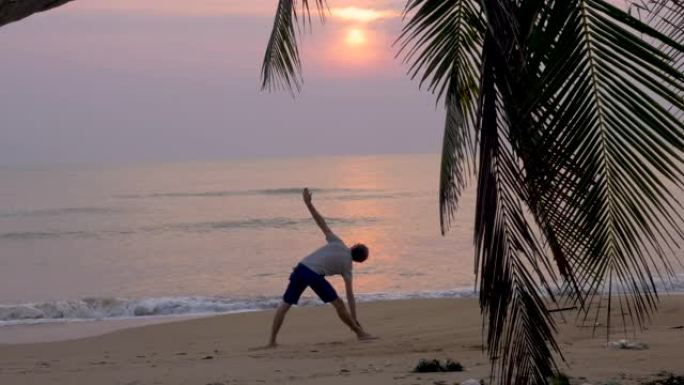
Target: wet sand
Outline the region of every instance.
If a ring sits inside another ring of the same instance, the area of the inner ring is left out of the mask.
[[[108,385],[179,384],[199,385],[218,384],[375,384],[379,385],[454,384],[469,378],[488,378],[490,366],[482,350],[481,320],[476,300],[467,299],[439,299],[377,302],[359,304],[359,318],[367,329],[381,338],[375,341],[359,342],[343,327],[330,307],[295,308],[290,313],[281,332],[280,346],[274,350],[254,349],[265,344],[273,311],[235,314],[152,325],[120,330],[104,335],[60,342],[0,345],[0,385],[57,384],[61,385],[88,384]],[[647,343],[648,350],[620,350],[606,346],[605,335],[592,336],[592,328],[576,328],[572,322],[561,324],[560,343],[567,359],[560,369],[579,382],[599,383],[612,380],[625,384],[635,384],[655,377],[661,370],[684,374],[684,295],[663,297],[660,309],[649,328],[636,336],[616,332],[610,340],[625,338]],[[421,358],[450,358],[463,364],[466,370],[458,373],[415,374],[410,371]],[[570,314],[565,319],[575,320]]]

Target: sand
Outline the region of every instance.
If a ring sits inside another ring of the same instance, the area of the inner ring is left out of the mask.
[[[138,327],[82,339],[49,343],[0,345],[0,385],[58,384],[69,385],[101,385],[186,384],[191,385],[226,384],[371,384],[375,385],[452,384],[471,378],[488,378],[490,366],[482,350],[481,321],[476,301],[467,299],[443,299],[376,302],[359,304],[359,317],[367,329],[381,338],[375,341],[359,342],[336,318],[332,308],[325,306],[293,309],[286,320],[281,335],[279,348],[274,350],[253,349],[265,344],[273,311],[236,314]],[[637,335],[636,340],[649,344],[648,350],[620,350],[606,346],[605,336],[592,337],[592,328],[575,328],[573,322],[562,324],[560,340],[567,360],[560,369],[578,381],[598,384],[610,380],[628,384],[654,378],[661,370],[684,374],[684,330],[678,327],[684,325],[684,296],[663,297],[660,310],[647,330]],[[421,358],[450,358],[464,364],[466,371],[457,373],[415,374],[410,371]],[[620,333],[611,337],[635,339],[633,335]]]

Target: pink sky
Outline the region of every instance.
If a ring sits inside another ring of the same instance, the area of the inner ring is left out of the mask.
[[[190,4],[176,0],[77,0],[72,3],[0,29],[0,71],[3,75],[3,85],[0,89],[0,115],[4,118],[0,138],[0,164],[22,163],[210,159],[271,156],[302,156],[328,154],[438,152],[441,145],[443,114],[429,94],[421,93],[405,74],[406,68],[393,58],[396,51],[391,45],[400,30],[403,0],[373,1],[347,0],[329,1],[332,12],[324,26],[314,22],[313,33],[302,36],[305,89],[295,100],[286,93],[259,92],[259,72],[276,5],[276,0],[193,0]]]
[[[81,0],[71,5],[81,10],[139,12],[187,14],[203,14],[207,15],[226,14],[258,14],[273,15],[277,1],[251,0],[194,0],[191,7],[188,7],[188,2],[179,0],[119,0],[115,1],[107,0]],[[401,11],[405,1],[393,1],[329,0],[327,5],[331,8],[345,8],[352,7],[393,12]],[[613,3],[624,6],[626,0],[611,0]]]
[[[157,13],[171,13],[184,15],[193,14],[215,15],[220,14],[234,14],[245,15],[249,14],[270,15],[274,13],[278,1],[250,0],[194,0],[191,7],[188,7],[188,2],[179,0],[119,0],[115,1],[107,0],[79,0],[69,6],[85,11],[120,11],[127,12],[131,11]],[[354,7],[381,10],[400,11],[404,3],[400,1],[376,1],[342,0],[328,1],[329,8],[346,7]]]

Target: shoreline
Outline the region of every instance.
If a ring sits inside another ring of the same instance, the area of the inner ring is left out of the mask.
[[[144,326],[162,324],[197,319],[219,317],[244,313],[265,312],[274,310],[280,299],[267,297],[261,300],[270,305],[223,311],[192,312],[173,314],[143,315],[130,315],[114,317],[71,319],[67,318],[19,320],[15,322],[0,322],[0,346],[37,343],[59,342],[101,336],[112,332]],[[383,293],[363,294],[357,299],[358,303],[372,304],[382,302],[436,300],[434,299],[477,300],[477,293],[469,289],[454,289],[434,292],[406,293]],[[321,307],[325,305],[314,297],[304,296],[298,307],[304,309]],[[684,292],[677,291],[661,294],[661,298],[684,296]],[[217,297],[205,297],[213,299]]]
[[[151,324],[174,322],[179,320],[220,316],[250,312],[257,312],[274,310],[280,302],[282,296],[234,297],[206,296],[179,296],[175,297],[141,298],[118,298],[96,297],[73,300],[58,300],[42,302],[0,305],[0,344],[51,342],[100,335],[110,331]],[[434,299],[472,299],[478,296],[471,286],[447,290],[386,293],[363,293],[355,295],[358,303],[371,303],[387,301]],[[316,307],[325,305],[312,293],[306,293],[301,299],[299,307],[303,308]],[[60,338],[59,330],[64,330],[67,338]],[[78,326],[83,326],[84,334],[78,335]],[[39,330],[39,336],[30,333],[29,330]],[[97,331],[97,324],[102,326],[102,332]],[[70,313],[82,318],[69,317]],[[45,340],[40,339],[40,335],[45,335]],[[84,319],[84,314],[90,316]]]
[[[98,383],[103,385],[126,384],[248,384],[277,383],[338,385],[345,384],[409,385],[442,382],[452,384],[469,378],[488,379],[490,366],[482,350],[481,320],[477,301],[473,299],[418,299],[359,303],[359,318],[368,331],[381,337],[378,341],[358,342],[336,317],[333,310],[326,306],[294,308],[288,315],[279,339],[280,347],[274,350],[255,350],[266,343],[273,310],[222,315],[127,328],[98,336],[58,342],[0,345],[0,384],[9,385]],[[614,333],[610,341],[626,338],[646,343],[649,350],[620,350],[606,346],[606,339],[600,328],[592,338],[592,329],[572,326],[572,316],[565,316],[569,323],[560,323],[558,340],[567,361],[559,364],[561,371],[582,382],[596,383],[618,381],[623,385],[640,383],[664,371],[682,374],[681,344],[684,339],[684,295],[661,297],[660,311],[652,316],[653,322],[635,338],[632,334]],[[462,363],[467,371],[454,373],[410,373],[420,358],[452,359]]]
[[[188,315],[108,319],[78,320],[70,320],[14,324],[0,326],[0,349],[4,346],[32,344],[51,343],[72,341],[87,338],[103,336],[118,331],[175,322],[181,322],[192,319],[207,318],[238,313],[230,313],[226,314]]]

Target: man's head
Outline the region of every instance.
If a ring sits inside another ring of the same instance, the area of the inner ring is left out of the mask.
[[[351,249],[352,260],[355,262],[363,262],[368,258],[369,252],[368,248],[363,244],[355,244]]]

